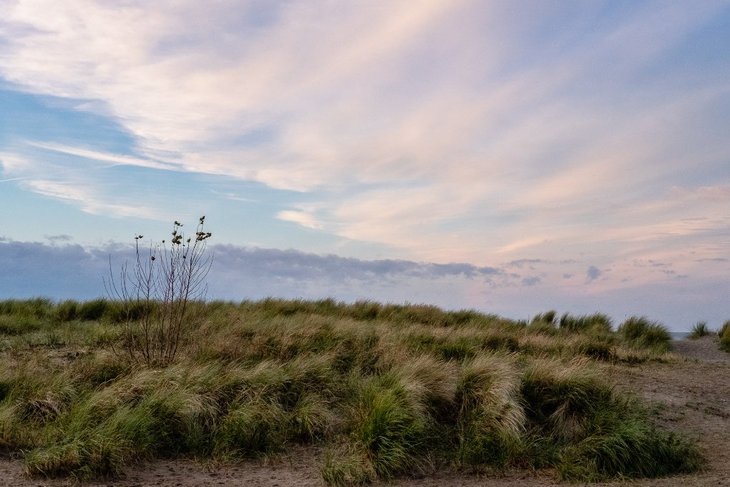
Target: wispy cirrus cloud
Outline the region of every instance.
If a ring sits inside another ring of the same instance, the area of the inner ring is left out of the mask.
[[[148,159],[133,157],[125,155],[99,151],[81,147],[75,147],[66,145],[33,141],[28,141],[27,145],[33,148],[37,148],[65,155],[76,156],[88,160],[103,163],[110,163],[105,167],[112,167],[116,165],[134,166],[153,169],[166,170],[181,170],[180,166]]]
[[[76,161],[70,163],[49,158],[31,156],[0,152],[0,163],[3,167],[3,174],[17,177],[10,178],[22,187],[42,196],[77,206],[82,210],[91,214],[121,217],[135,217],[153,219],[161,219],[165,214],[158,208],[151,207],[148,203],[137,198],[139,192],[125,186],[112,178],[106,177],[102,172],[110,167],[107,163],[116,158],[112,156],[100,159],[95,158],[87,164],[81,164]],[[46,149],[73,155],[78,151],[85,155],[84,159],[88,159],[93,152],[69,150],[57,150],[53,147],[46,147],[42,144],[34,144],[35,148]],[[127,160],[123,165],[136,165]],[[115,165],[121,163],[117,159]]]

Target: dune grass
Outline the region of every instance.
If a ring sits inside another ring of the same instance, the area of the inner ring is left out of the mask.
[[[704,337],[709,336],[713,333],[708,327],[707,322],[701,321],[695,324],[687,338],[694,340]]]
[[[720,340],[720,348],[724,351],[730,353],[730,320],[728,320],[722,326],[718,333]]]
[[[630,318],[615,331],[604,315],[574,316],[547,312],[526,323],[468,310],[449,312],[427,306],[266,299],[258,302],[229,303],[225,302],[192,303],[203,322],[184,339],[177,361],[165,367],[150,367],[131,362],[117,347],[123,338],[120,323],[128,318],[118,303],[104,300],[56,303],[38,300],[0,302],[0,451],[21,453],[29,475],[86,479],[118,476],[130,463],[153,458],[181,456],[230,460],[274,456],[295,444],[318,445],[324,450],[321,475],[328,484],[349,485],[402,476],[421,475],[445,466],[466,471],[487,472],[507,468],[548,468],[564,479],[586,481],[616,478],[653,477],[697,470],[704,464],[693,442],[657,429],[638,401],[622,396],[603,380],[598,365],[603,362],[663,360],[670,344],[664,327],[643,318]]]
[[[659,323],[653,322],[645,317],[631,317],[619,326],[618,332],[626,343],[634,347],[650,349],[660,353],[671,350],[671,336],[666,328]]]

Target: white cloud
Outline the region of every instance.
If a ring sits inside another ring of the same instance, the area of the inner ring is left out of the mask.
[[[285,210],[277,213],[277,218],[284,221],[292,222],[311,229],[321,229],[322,225],[311,212],[299,210]]]
[[[95,161],[111,163],[113,165],[123,165],[143,167],[152,169],[169,170],[180,170],[179,166],[163,163],[148,159],[137,158],[124,155],[104,152],[79,147],[75,147],[59,144],[30,141],[27,144],[31,147],[42,149],[68,155],[76,156]]]
[[[324,1],[300,2],[171,3],[24,0],[8,5],[0,22],[0,76],[28,91],[82,100],[78,109],[100,111],[116,120],[136,138],[138,158],[39,141],[36,147],[102,162],[223,175],[309,193],[310,206],[289,205],[274,215],[279,219],[351,239],[393,246],[416,258],[444,262],[463,260],[484,264],[523,257],[571,258],[579,254],[590,260],[572,272],[584,276],[586,265],[613,266],[631,274],[630,259],[662,255],[688,263],[687,246],[709,258],[718,232],[728,232],[723,189],[695,189],[708,183],[680,180],[687,169],[725,174],[718,187],[728,184],[726,167],[730,152],[725,139],[712,138],[703,112],[729,100],[727,79],[710,69],[702,80],[665,60],[664,56],[725,7],[721,1],[689,5],[655,2],[617,10],[614,21],[598,15],[599,7],[531,4],[528,16],[521,5],[448,0],[334,3]],[[26,167],[16,153],[3,158],[4,176],[32,178],[23,184],[34,191],[80,205],[85,211],[121,214],[140,210],[103,191],[84,190],[96,180],[78,174],[49,179]],[[702,216],[702,225],[681,220]]]
[[[153,219],[161,219],[161,214],[140,205],[130,205],[105,203],[103,198],[94,189],[79,183],[61,182],[53,180],[37,179],[29,179],[23,183],[30,189],[39,194],[79,205],[83,211],[97,215],[104,215],[122,217],[137,217]]]
[[[120,186],[99,172],[99,161],[112,162],[116,165],[120,164],[150,167],[155,165],[120,156],[109,155],[70,148],[32,144],[33,147],[68,154],[80,155],[86,159],[96,155],[88,164],[78,164],[70,165],[61,163],[53,158],[35,154],[36,157],[0,152],[0,165],[5,175],[13,176],[7,181],[16,181],[19,186],[46,197],[53,198],[78,207],[86,213],[116,217],[131,217],[151,219],[169,219],[166,214],[146,201],[141,201],[135,196],[139,193],[128,188],[120,189]],[[108,170],[108,164],[102,167]]]

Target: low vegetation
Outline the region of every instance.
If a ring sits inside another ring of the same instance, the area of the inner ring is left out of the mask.
[[[722,327],[719,331],[720,343],[720,348],[726,352],[730,353],[730,319],[724,323]]]
[[[636,347],[650,349],[659,352],[665,352],[669,350],[671,345],[671,336],[668,331],[663,325],[651,321],[645,317],[631,317],[624,322],[619,326],[618,331],[625,343],[629,344]]]
[[[706,322],[702,321],[695,324],[687,338],[694,340],[708,336],[710,336],[712,333],[708,327]]]
[[[145,326],[119,301],[60,302],[35,299],[0,302],[0,451],[22,454],[29,475],[85,479],[118,476],[131,463],[152,458],[181,456],[229,460],[275,455],[298,443],[323,447],[321,477],[331,485],[361,484],[378,479],[424,474],[445,466],[471,472],[489,472],[507,468],[550,469],[563,479],[582,481],[660,476],[697,471],[704,463],[693,441],[657,428],[640,402],[618,392],[602,378],[600,363],[669,360],[670,338],[665,328],[644,318],[630,318],[614,331],[610,319],[602,315],[574,316],[547,312],[526,323],[471,311],[446,312],[431,306],[393,305],[362,302],[268,300],[238,303],[190,301],[187,305],[199,321],[180,340],[174,360],[148,364],[125,352],[125,339]],[[161,306],[151,300],[145,306]]]

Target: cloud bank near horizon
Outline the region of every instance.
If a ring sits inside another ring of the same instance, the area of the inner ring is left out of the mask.
[[[726,309],[716,306],[730,290],[726,279],[707,279],[688,283],[687,279],[678,275],[662,284],[658,296],[655,286],[638,285],[605,291],[595,289],[591,283],[612,270],[599,271],[594,265],[587,267],[582,275],[562,277],[572,292],[553,286],[550,274],[564,268],[566,264],[534,260],[508,262],[499,267],[481,267],[464,263],[441,264],[403,260],[366,260],[288,250],[255,248],[230,245],[214,245],[210,247],[215,263],[208,278],[209,285],[208,298],[236,301],[275,297],[295,299],[320,299],[330,297],[342,301],[373,300],[378,302],[433,304],[449,309],[466,308],[495,313],[517,319],[526,319],[548,309],[574,313],[605,312],[618,321],[632,315],[645,315],[662,321],[673,330],[688,330],[696,321],[704,320],[717,327],[728,318]],[[0,277],[0,299],[43,296],[55,299],[89,299],[105,296],[104,279],[108,279],[110,270],[116,272],[123,263],[134,258],[132,246],[114,244],[100,247],[86,247],[69,242],[66,235],[48,236],[48,242],[19,242],[0,237],[0,268],[6,270]],[[642,263],[658,272],[667,272],[661,263]]]

